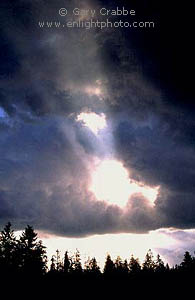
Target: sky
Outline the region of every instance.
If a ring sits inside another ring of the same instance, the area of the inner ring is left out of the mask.
[[[0,9],[1,26],[0,35],[0,226],[4,226],[10,220],[16,230],[21,230],[28,224],[33,225],[47,245],[49,253],[56,248],[73,251],[80,246],[84,255],[91,254],[93,248],[97,257],[101,257],[108,252],[125,256],[132,251],[141,258],[149,248],[159,253],[169,262],[173,264],[181,258],[185,250],[194,251],[195,225],[195,210],[194,191],[195,159],[194,134],[195,130],[194,83],[194,51],[192,41],[192,11],[188,4],[167,5],[164,1],[144,0],[125,1],[75,0],[70,1],[36,0],[1,0]]]

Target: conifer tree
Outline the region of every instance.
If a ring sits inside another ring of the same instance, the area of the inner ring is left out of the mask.
[[[45,273],[46,269],[46,262],[47,260],[45,248],[42,244],[41,240],[37,241],[37,234],[32,227],[28,225],[25,229],[20,237],[20,238],[17,245],[18,247],[18,254],[20,258],[21,269],[23,273],[40,274],[41,274]]]
[[[160,272],[164,272],[166,269],[164,263],[159,254],[158,253],[157,258],[155,264],[155,271],[159,273]]]
[[[150,273],[154,271],[155,270],[155,266],[154,257],[152,252],[150,248],[146,255],[145,260],[143,264],[143,271],[147,272],[151,272]]]
[[[116,275],[121,276],[123,272],[123,262],[120,256],[117,256],[117,257],[114,263],[115,269],[115,271]]]
[[[16,238],[14,234],[14,230],[11,229],[11,224],[9,221],[5,226],[0,235],[0,265],[1,271],[8,273],[11,272],[16,271],[17,267],[16,260],[16,254],[15,256],[16,248]]]
[[[180,268],[183,270],[187,271],[191,271],[194,265],[194,260],[191,255],[187,250],[184,254],[184,256],[183,260],[180,265]]]
[[[50,268],[50,272],[54,273],[56,270],[56,260],[55,255],[52,255]]]
[[[106,258],[106,260],[103,273],[108,276],[108,275],[110,276],[114,275],[115,270],[115,266],[113,261],[112,260],[110,255],[108,254]]]
[[[132,275],[136,275],[141,271],[141,267],[139,261],[139,260],[137,257],[136,260],[132,254],[129,264],[130,274]]]
[[[75,275],[81,275],[83,270],[82,269],[81,259],[79,250],[77,248],[76,251],[74,258],[73,256],[73,261],[72,263],[73,267],[73,271]]]
[[[68,251],[66,251],[64,257],[64,273],[67,274],[69,273],[70,274],[72,270],[72,262],[68,255]]]

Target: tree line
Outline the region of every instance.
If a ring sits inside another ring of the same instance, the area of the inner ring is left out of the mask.
[[[60,257],[59,251],[57,250],[55,255],[53,255],[49,263],[46,253],[46,248],[38,238],[37,235],[32,226],[27,226],[19,237],[20,238],[16,238],[15,234],[10,222],[8,222],[0,234],[0,274],[1,278],[11,277],[16,278],[20,277],[27,278],[33,277],[52,280],[57,279],[67,280],[80,279],[97,279],[95,280],[110,279],[134,280],[149,279],[176,278],[190,276],[195,274],[195,257],[191,255],[188,251],[185,252],[183,260],[180,264],[172,267],[164,263],[159,254],[155,257],[150,249],[147,253],[144,262],[141,264],[138,258],[134,258],[133,254],[128,262],[127,259],[123,260],[118,256],[114,261],[109,254],[107,255],[103,270],[101,270],[95,257],[89,258],[82,266],[81,257],[78,249],[74,255],[69,255],[68,251],[65,252],[64,257]]]

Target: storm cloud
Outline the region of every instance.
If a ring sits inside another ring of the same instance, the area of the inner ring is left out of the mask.
[[[97,233],[120,232],[145,232],[163,227],[194,228],[195,224],[194,179],[195,159],[194,136],[195,122],[193,107],[194,90],[191,77],[187,70],[189,64],[193,65],[192,50],[187,50],[187,38],[183,30],[179,38],[177,25],[171,19],[173,8],[166,9],[162,0],[157,6],[156,1],[144,1],[141,5],[138,0],[132,8],[136,9],[137,17],[141,21],[150,19],[156,22],[155,29],[106,28],[102,30],[98,29],[68,28],[40,28],[39,21],[63,21],[58,12],[61,7],[69,9],[76,7],[105,7],[112,9],[118,5],[130,8],[126,1],[65,1],[44,1],[2,0],[0,16],[3,26],[1,30],[0,87],[0,219],[1,225],[11,219],[19,230],[24,224],[29,223],[40,229],[68,236],[83,236]],[[159,194],[152,208],[143,196],[135,195],[130,198],[125,210],[102,201],[98,201],[89,189],[91,173],[94,168],[94,156],[104,160],[111,155],[122,162],[132,179],[152,187],[159,186]],[[77,115],[84,111],[106,114],[108,126],[99,137],[95,135],[76,120]],[[98,95],[87,91],[93,86],[101,88],[102,94]],[[172,33],[176,40],[172,42]]]

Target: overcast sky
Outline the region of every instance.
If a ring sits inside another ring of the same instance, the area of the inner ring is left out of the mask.
[[[194,69],[194,54],[191,40],[190,7],[186,8],[185,14],[180,6],[166,6],[165,1],[99,1],[1,0],[0,13],[2,27],[0,33],[1,46],[0,67],[0,222],[2,226],[10,220],[18,230],[29,224],[33,225],[36,229],[64,237],[84,237],[98,234],[123,233],[145,233],[163,228],[176,228],[181,233],[183,241],[188,240],[190,250],[195,236],[184,230],[195,228],[195,202],[194,198],[195,158],[194,78],[191,73]],[[94,157],[101,161],[111,158],[121,162],[132,179],[152,188],[159,187],[159,192],[154,206],[150,205],[143,196],[137,194],[130,197],[125,209],[113,204],[98,200],[89,189],[91,174],[94,169]],[[101,8],[116,9],[117,7],[135,11],[136,16],[109,16],[109,21],[139,22],[154,21],[154,28],[80,28],[63,27],[41,28],[39,22],[63,22],[73,20],[86,22],[89,16],[72,16],[73,8],[92,9],[96,11],[96,18],[103,22],[108,17],[98,14]],[[78,116],[83,112],[92,112],[106,116],[107,126],[98,136],[77,120]],[[69,12],[65,18],[59,15],[59,8],[66,8]],[[184,20],[188,13],[188,23]]]

